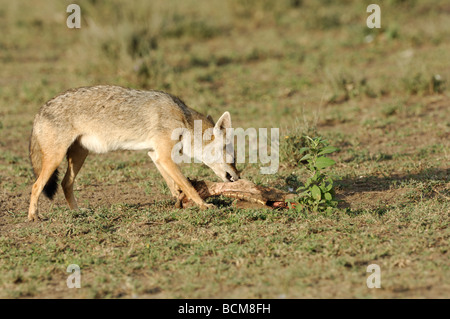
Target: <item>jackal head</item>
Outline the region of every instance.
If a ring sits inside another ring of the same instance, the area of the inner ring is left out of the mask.
[[[202,159],[203,163],[212,169],[218,177],[219,177],[225,182],[230,182],[237,181],[240,177],[239,173],[236,168],[235,164],[236,155],[234,147],[234,137],[230,114],[229,112],[225,112],[214,125],[214,127],[209,129],[204,132],[203,141]],[[214,122],[209,115],[208,118],[213,124]]]

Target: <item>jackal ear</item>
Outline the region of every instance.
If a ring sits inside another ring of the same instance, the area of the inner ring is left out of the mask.
[[[219,119],[215,125],[215,128],[217,128],[221,130],[228,128],[231,128],[232,126],[230,113],[227,110]]]
[[[210,120],[215,126],[215,123],[211,115],[207,114],[209,115],[206,116],[208,120]]]

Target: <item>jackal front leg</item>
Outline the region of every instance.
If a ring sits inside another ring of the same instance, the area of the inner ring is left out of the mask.
[[[172,195],[176,200],[175,208],[182,208],[182,199],[184,198],[184,194],[181,190],[180,188],[174,181],[159,164],[154,161],[156,167],[161,174],[170,190]],[[149,153],[149,157],[150,155],[150,151]]]
[[[180,190],[190,199],[194,201],[199,207],[203,209],[213,208],[216,207],[212,204],[206,203],[199,195],[195,189],[183,174],[177,164],[174,163],[170,155],[170,152],[165,152],[162,154],[156,150],[153,150],[147,153],[151,158],[160,172],[163,177],[166,181],[172,193],[177,199],[177,204],[180,204]]]

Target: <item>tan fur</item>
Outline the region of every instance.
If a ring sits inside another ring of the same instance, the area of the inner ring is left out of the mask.
[[[85,87],[67,91],[48,101],[40,110],[35,118],[30,143],[30,157],[37,179],[32,188],[28,220],[38,220],[38,198],[62,160],[67,156],[68,166],[62,184],[65,197],[71,209],[78,208],[73,192],[74,181],[89,152],[102,153],[117,150],[149,150],[148,154],[165,180],[173,196],[177,197],[181,191],[202,208],[213,207],[203,201],[171,157],[172,148],[177,141],[171,140],[172,130],[179,128],[193,129],[195,120],[202,120],[202,131],[215,126],[213,120],[189,108],[179,99],[166,93],[157,91],[144,91],[104,85],[104,86]],[[235,164],[225,164],[210,166],[223,180],[225,175],[235,180],[239,177]],[[232,124],[226,111],[218,122]],[[204,145],[213,141],[203,141]]]

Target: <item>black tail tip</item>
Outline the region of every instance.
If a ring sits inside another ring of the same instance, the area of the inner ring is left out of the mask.
[[[58,187],[58,182],[59,174],[58,170],[55,170],[48,181],[44,187],[43,191],[46,197],[47,197],[51,200],[53,200],[55,194],[56,194]]]

